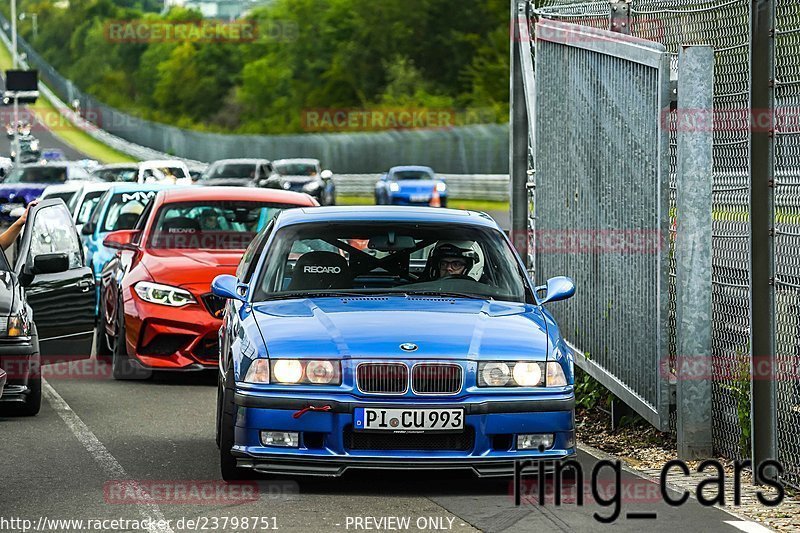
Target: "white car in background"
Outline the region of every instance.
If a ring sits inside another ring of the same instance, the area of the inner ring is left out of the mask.
[[[190,185],[193,183],[189,169],[186,163],[181,160],[151,160],[139,163],[139,183],[171,183],[181,185]]]
[[[109,189],[113,184],[112,182],[79,182],[48,186],[42,195],[42,199],[51,198],[60,198],[66,203],[74,222],[79,230],[81,225],[87,221],[92,210],[99,200],[103,193]]]

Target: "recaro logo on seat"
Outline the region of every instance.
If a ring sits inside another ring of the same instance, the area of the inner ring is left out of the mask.
[[[341,268],[337,266],[319,266],[310,265],[304,266],[303,273],[324,273],[328,274],[331,273],[338,274],[341,272]]]

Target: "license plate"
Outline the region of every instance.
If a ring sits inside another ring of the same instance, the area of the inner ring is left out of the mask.
[[[430,200],[430,195],[426,194],[414,194],[410,195],[410,201],[413,202],[426,202]]]
[[[354,429],[361,430],[400,432],[445,431],[455,431],[462,430],[464,426],[464,416],[463,409],[427,409],[355,408]]]

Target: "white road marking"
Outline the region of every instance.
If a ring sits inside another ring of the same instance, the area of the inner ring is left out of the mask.
[[[135,481],[131,482],[127,473],[121,465],[94,434],[47,381],[43,379],[42,386],[42,393],[56,413],[60,416],[74,435],[111,479],[124,481],[135,486]],[[137,503],[138,510],[143,519],[151,526],[146,530],[151,533],[174,533],[172,529],[168,524],[163,513],[147,492],[135,487],[137,495],[144,501]]]
[[[752,521],[725,521],[725,523],[730,525],[738,529],[747,533],[771,533],[772,530],[762,525]]]

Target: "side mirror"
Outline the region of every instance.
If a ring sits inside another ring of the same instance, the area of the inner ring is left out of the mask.
[[[80,230],[80,234],[83,235],[88,236],[93,234],[94,232],[94,224],[88,221],[84,224],[83,224]]]
[[[246,296],[241,289],[244,286],[239,284],[238,280],[234,275],[223,274],[214,278],[211,285],[212,293],[217,296],[229,299],[244,301]]]
[[[550,302],[565,300],[573,296],[575,292],[575,286],[573,281],[569,277],[561,276],[548,279],[546,286],[540,286],[535,289],[537,300],[540,305]],[[545,295],[540,299],[537,294],[542,291],[545,291]]]
[[[68,253],[50,253],[37,255],[33,259],[33,265],[31,273],[35,275],[40,274],[52,274],[64,272],[69,269],[69,258]]]
[[[330,180],[333,176],[333,172],[327,169],[321,172],[320,177],[324,180]]]
[[[104,246],[114,249],[135,251],[139,248],[134,242],[135,238],[140,234],[140,230],[119,230],[107,234],[103,242]]]

